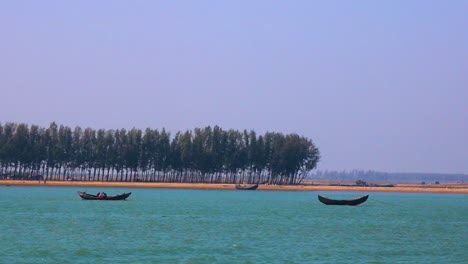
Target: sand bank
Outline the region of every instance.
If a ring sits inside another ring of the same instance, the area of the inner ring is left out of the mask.
[[[328,185],[323,183],[319,185],[260,185],[257,190],[286,191],[342,191],[365,192],[402,192],[425,193],[443,193],[468,194],[468,184],[432,184],[428,185],[414,184],[397,184],[393,187],[347,186]],[[132,182],[112,182],[68,181],[47,181],[47,182],[12,180],[0,180],[0,185],[7,186],[16,186],[20,185],[27,186],[74,186],[83,188],[88,187],[107,187],[130,188],[170,188],[193,189],[206,189],[229,190],[235,190],[235,184],[219,184],[191,183],[154,183]]]

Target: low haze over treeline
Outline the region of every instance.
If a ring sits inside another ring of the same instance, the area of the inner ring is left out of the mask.
[[[341,181],[352,182],[360,180],[379,183],[385,182],[392,183],[431,182],[464,182],[468,181],[468,175],[462,174],[452,174],[430,173],[414,173],[404,172],[392,173],[373,171],[370,170],[366,171],[362,170],[340,171],[322,171],[314,171],[309,173],[307,180]]]

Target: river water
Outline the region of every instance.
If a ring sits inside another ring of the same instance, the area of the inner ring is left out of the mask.
[[[369,201],[356,207],[322,205],[317,198],[317,194],[335,198],[352,198],[365,194],[349,192],[314,192],[207,190],[124,188],[96,188],[78,189],[74,187],[0,186],[0,263],[90,263],[94,262],[119,263],[468,263],[468,194],[455,194],[370,193]],[[84,201],[77,194],[77,190],[92,193],[103,191],[110,195],[131,191],[132,195],[125,201]]]

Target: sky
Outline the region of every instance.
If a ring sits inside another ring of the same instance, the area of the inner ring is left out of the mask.
[[[295,133],[310,138],[322,153],[317,170],[373,170],[385,172],[468,173],[468,8],[468,1],[401,1],[397,0],[367,1],[261,1],[149,1],[142,0],[128,1],[108,0],[96,1],[0,0],[0,123],[12,122],[47,127],[52,121],[73,128],[77,126],[97,129],[140,128],[166,129],[172,133],[202,127],[219,125],[222,129],[253,130],[259,135],[266,132]]]

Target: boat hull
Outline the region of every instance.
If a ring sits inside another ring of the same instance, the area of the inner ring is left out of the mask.
[[[238,190],[256,190],[258,188],[259,184],[249,185],[250,186],[245,186],[238,184],[234,187]]]
[[[131,192],[118,195],[102,197],[99,197],[95,195],[89,194],[85,192],[78,192],[78,195],[84,200],[124,200],[128,198],[131,194]]]
[[[367,195],[353,199],[343,200],[330,199],[330,198],[319,195],[318,194],[318,198],[321,203],[328,205],[342,205],[355,206],[363,203],[368,200],[368,195]]]

